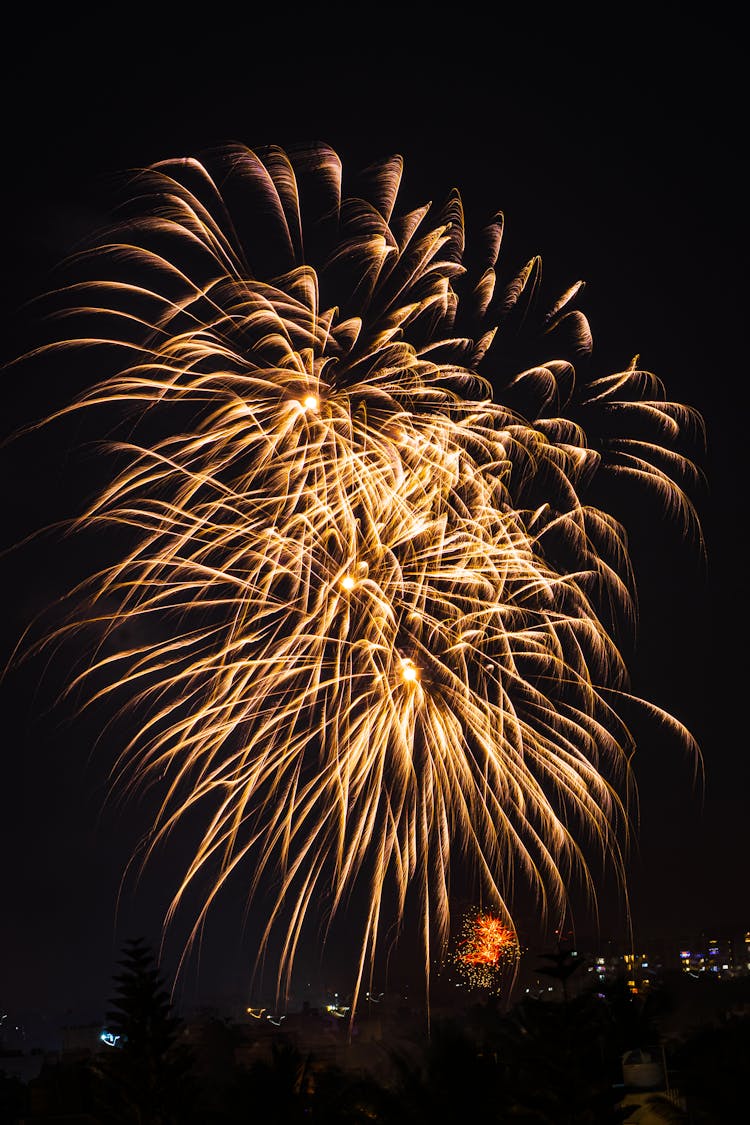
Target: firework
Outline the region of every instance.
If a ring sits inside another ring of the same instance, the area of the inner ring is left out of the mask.
[[[462,979],[471,988],[494,992],[500,989],[504,973],[516,967],[520,952],[515,930],[506,924],[500,916],[490,911],[475,909],[466,914],[452,961]]]
[[[689,529],[695,518],[685,491],[696,471],[680,450],[701,428],[691,409],[668,402],[658,380],[634,362],[618,373],[583,379],[591,337],[573,285],[536,324],[539,260],[501,282],[497,269],[503,216],[494,216],[465,267],[463,211],[456,193],[432,219],[428,206],[398,213],[402,160],[395,158],[369,170],[355,193],[343,191],[341,161],[325,146],[293,154],[232,147],[204,158],[162,162],[134,176],[120,226],[73,262],[78,274],[61,296],[67,318],[79,316],[84,329],[50,348],[93,350],[102,377],[54,420],[93,411],[113,453],[111,476],[75,526],[118,530],[128,541],[118,558],[75,592],[75,611],[53,639],[96,625],[102,646],[70,687],[129,706],[136,731],[114,768],[115,785],[157,785],[161,804],[146,854],[187,814],[204,826],[167,919],[196,882],[211,881],[194,936],[221,889],[241,871],[250,900],[275,881],[262,948],[280,932],[279,987],[284,990],[311,905],[322,903],[331,918],[355,885],[366,887],[353,1003],[385,927],[386,900],[401,918],[410,894],[419,906],[426,967],[449,934],[449,876],[458,859],[512,929],[510,885],[523,878],[537,891],[541,910],[564,910],[570,877],[590,885],[583,850],[590,841],[621,870],[632,746],[620,704],[630,698],[616,635],[634,618],[633,583],[622,524],[588,499],[592,484],[617,474],[656,498]],[[508,353],[525,335],[556,353],[510,371]]]

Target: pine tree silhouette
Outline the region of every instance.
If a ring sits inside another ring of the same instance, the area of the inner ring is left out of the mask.
[[[107,1121],[124,1125],[175,1125],[190,1120],[191,1060],[188,1050],[180,1041],[182,1026],[180,1019],[174,1014],[169,994],[151,949],[142,939],[131,939],[125,943],[122,958],[118,963],[122,970],[114,976],[116,990],[107,1013],[108,1029],[117,1038],[116,1045],[103,1058],[99,1070],[102,1107]]]

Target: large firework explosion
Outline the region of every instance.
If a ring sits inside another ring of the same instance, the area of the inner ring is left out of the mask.
[[[51,349],[95,349],[103,376],[55,419],[94,410],[113,454],[111,478],[75,526],[125,531],[128,547],[75,592],[72,618],[44,644],[93,625],[102,632],[99,650],[69,690],[90,684],[92,701],[113,695],[133,710],[137,731],[113,768],[114,783],[157,785],[161,804],[147,853],[189,812],[204,824],[168,918],[195,882],[211,884],[193,934],[232,873],[243,871],[249,899],[276,880],[262,947],[279,931],[278,983],[284,991],[311,905],[332,919],[355,884],[368,888],[360,924],[354,1004],[390,912],[400,919],[408,900],[418,902],[426,971],[449,937],[450,872],[457,866],[500,910],[510,928],[513,881],[526,881],[538,894],[539,909],[560,916],[570,879],[592,888],[584,851],[593,844],[622,874],[632,740],[622,714],[629,682],[616,637],[634,618],[634,589],[624,527],[590,498],[595,483],[617,474],[654,495],[687,529],[695,519],[683,489],[696,473],[680,449],[701,427],[691,409],[667,401],[658,379],[634,363],[617,373],[581,379],[592,339],[573,284],[535,328],[541,265],[536,258],[501,283],[496,267],[504,220],[496,214],[466,255],[462,204],[455,192],[441,209],[396,210],[403,163],[396,157],[366,171],[356,192],[343,192],[340,158],[326,146],[292,154],[232,146],[204,158],[166,161],[134,175],[120,226],[75,260],[76,278],[61,294],[67,318],[80,316],[84,329]],[[507,369],[522,327],[540,354],[521,370]],[[690,739],[676,721],[652,708],[652,713]],[[123,640],[127,624],[142,641]]]

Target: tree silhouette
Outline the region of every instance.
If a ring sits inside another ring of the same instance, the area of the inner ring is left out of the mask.
[[[282,1037],[272,1042],[269,1057],[256,1060],[236,1086],[235,1103],[238,1111],[231,1121],[247,1120],[284,1125],[365,1125],[375,1122],[390,1122],[392,1118],[382,1116],[389,1103],[388,1095],[366,1075],[349,1073],[330,1063],[323,1063],[308,1051],[302,1050],[292,1041]],[[252,1116],[239,1116],[240,1106],[251,1111]]]
[[[27,1101],[27,1091],[25,1085],[19,1078],[7,1074],[0,1068],[0,1125],[14,1122],[23,1117]]]
[[[536,971],[543,975],[560,982],[564,1001],[567,1002],[569,998],[568,981],[574,974],[582,969],[584,964],[583,960],[579,958],[577,952],[560,944],[555,951],[539,954],[543,960],[550,962],[550,965],[537,966]]]
[[[256,1060],[250,1069],[247,1078],[247,1088],[252,1096],[252,1104],[258,1119],[277,1122],[281,1125],[293,1125],[304,1122],[311,1114],[311,1058],[308,1052],[302,1052],[291,1042],[283,1038],[272,1042],[270,1058]]]
[[[487,1125],[502,1125],[507,1120],[516,1120],[508,1116],[512,1107],[505,1094],[501,1071],[491,1055],[480,1053],[474,1036],[459,1023],[450,1019],[434,1020],[430,1039],[418,1053],[391,1051],[391,1061],[395,1071],[393,1087],[394,1103],[391,1116],[384,1119],[397,1125],[455,1125],[471,1115]]]
[[[177,1125],[192,1120],[190,1071],[191,1059],[186,1047],[180,1042],[181,1022],[173,1011],[169,995],[151,949],[141,938],[125,942],[119,973],[114,976],[116,991],[107,1014],[108,1030],[115,1040],[115,1044],[102,1060],[99,1067],[101,1107],[107,1121],[123,1125]]]
[[[619,1108],[615,1083],[620,1076],[619,1057],[611,1052],[609,1045],[609,1017],[604,1003],[590,991],[562,1003],[540,999],[526,999],[516,1006],[505,1021],[496,1051],[505,1075],[505,1082],[516,1103],[526,1115],[525,1120],[540,1125],[603,1125],[622,1121],[629,1111]]]
[[[695,1125],[729,1125],[739,1121],[738,1108],[748,1109],[747,1076],[750,1054],[750,1017],[743,1015],[731,1016],[718,1024],[704,1024],[695,1029],[676,1050],[675,1059],[678,1068],[680,1087],[687,1096]]]

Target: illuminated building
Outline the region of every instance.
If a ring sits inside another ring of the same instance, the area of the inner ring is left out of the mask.
[[[735,976],[748,969],[736,965],[734,950],[734,943],[731,937],[720,937],[713,931],[701,935],[700,940],[695,945],[682,947],[679,952],[679,960],[682,971],[694,975],[702,973],[711,973],[722,979]],[[746,956],[746,965],[750,965],[750,956]]]
[[[642,994],[650,987],[653,975],[653,971],[649,955],[645,953],[630,952],[623,955],[626,982],[629,989],[635,994]]]

